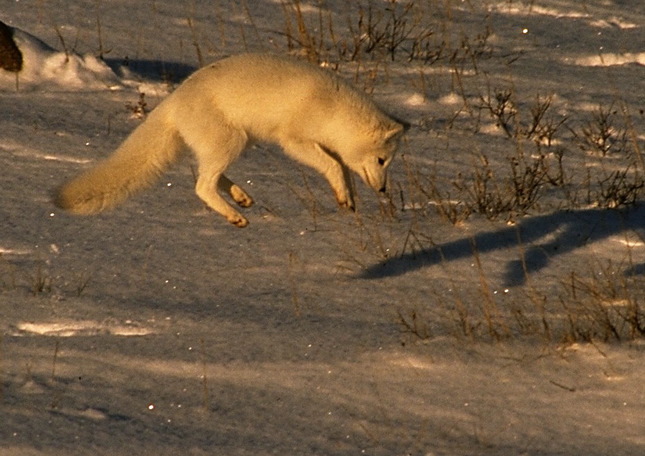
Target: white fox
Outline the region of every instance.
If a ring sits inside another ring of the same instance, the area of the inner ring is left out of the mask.
[[[250,143],[257,141],[276,143],[292,158],[317,170],[327,178],[341,207],[354,208],[353,190],[347,169],[354,170],[372,189],[385,191],[387,169],[392,160],[400,138],[408,125],[383,113],[365,94],[351,87],[329,72],[291,58],[260,54],[243,54],[221,60],[197,71],[161,102],[109,158],[57,189],[54,204],[75,214],[93,214],[115,206],[137,191],[151,184],[176,159],[185,144],[194,152],[199,167],[195,192],[208,206],[236,226],[245,227],[249,221],[224,200],[218,191],[228,193],[240,207],[250,207],[254,201],[245,191],[222,174]]]

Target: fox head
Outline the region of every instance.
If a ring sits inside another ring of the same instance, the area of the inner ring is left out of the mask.
[[[387,181],[387,171],[394,157],[403,133],[409,129],[409,124],[401,121],[395,121],[382,130],[375,134],[369,143],[361,145],[360,152],[351,157],[347,162],[347,166],[359,175],[365,183],[376,191],[382,193],[386,191]]]

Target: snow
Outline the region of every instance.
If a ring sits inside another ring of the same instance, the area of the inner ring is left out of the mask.
[[[20,90],[58,88],[65,90],[89,90],[114,89],[120,86],[118,79],[106,64],[92,55],[78,55],[73,53],[56,51],[34,36],[18,28],[13,35],[14,41],[22,53],[24,64],[20,74],[18,83]],[[6,90],[16,86],[15,75],[4,70],[0,75],[0,87]]]
[[[522,147],[535,156],[535,145],[510,139],[479,104],[495,88],[512,88],[517,109],[524,117],[537,96],[553,95],[554,121],[566,114],[571,129],[580,132],[601,106],[616,111],[615,123],[627,126],[627,146],[643,150],[645,134],[643,64],[645,15],[639,0],[584,2],[570,0],[454,2],[430,2],[421,18],[433,27],[437,41],[457,45],[465,35],[473,46],[489,27],[488,51],[476,61],[440,59],[432,64],[404,59],[337,63],[331,51],[323,63],[370,92],[383,106],[414,124],[391,170],[394,211],[358,181],[358,212],[339,211],[324,179],[284,157],[274,146],[255,145],[231,169],[231,178],[243,182],[257,203],[247,211],[251,226],[239,230],[205,209],[193,192],[193,160],[186,156],[153,187],[111,212],[88,218],[68,216],[49,203],[52,188],[111,153],[139,122],[141,92],[150,110],[185,76],[205,62],[246,50],[287,53],[283,2],[264,0],[253,2],[170,1],[14,0],[3,6],[0,19],[11,27],[26,64],[19,75],[0,70],[0,166],[3,171],[0,238],[0,455],[265,455],[632,455],[645,453],[645,347],[641,333],[605,337],[598,331],[573,337],[566,329],[573,318],[582,330],[590,314],[583,297],[612,323],[636,304],[645,309],[645,211],[641,203],[622,210],[608,210],[587,199],[585,181],[588,173],[625,169],[625,157],[584,151],[566,128],[558,132],[556,147],[567,147],[564,163],[573,185],[549,190],[530,212],[490,220],[478,213],[453,223],[438,210],[463,201],[452,182],[471,175],[485,153],[496,177],[506,172],[508,157]],[[345,35],[354,6],[342,1],[303,2],[302,14],[312,27],[331,18],[337,38]],[[442,201],[425,200],[418,189],[431,180],[443,195]]]

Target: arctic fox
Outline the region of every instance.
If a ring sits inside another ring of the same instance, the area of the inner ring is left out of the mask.
[[[288,156],[319,171],[329,182],[340,206],[354,209],[353,190],[347,169],[354,171],[375,191],[385,191],[387,169],[392,160],[400,138],[408,126],[384,113],[363,93],[356,90],[327,71],[291,58],[261,54],[243,54],[218,61],[194,73],[154,109],[111,156],[58,189],[54,198],[55,205],[77,214],[94,214],[117,205],[133,193],[151,184],[177,159],[183,146],[188,146],[194,153],[199,167],[195,192],[211,209],[219,213],[235,226],[244,228],[249,221],[226,202],[219,192],[226,193],[241,207],[250,207],[254,200],[240,187],[226,177],[224,172],[249,144],[258,141],[278,144]]]

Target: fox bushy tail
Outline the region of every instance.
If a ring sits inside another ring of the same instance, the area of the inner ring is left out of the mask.
[[[112,155],[92,168],[63,185],[55,192],[54,203],[59,207],[73,213],[83,215],[94,214],[115,207],[134,193],[154,183],[170,164],[176,161],[181,150],[183,143],[175,127],[168,121],[164,108],[160,106],[151,112],[146,120],[134,130],[131,134]]]

